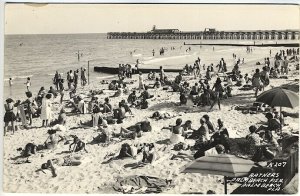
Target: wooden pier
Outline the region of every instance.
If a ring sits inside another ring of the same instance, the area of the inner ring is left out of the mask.
[[[107,32],[107,39],[169,39],[184,40],[188,39],[193,40],[299,40],[300,36],[299,35],[299,30],[268,30],[246,31],[218,31],[214,29],[206,29],[203,31],[180,31],[177,29],[156,29],[154,25],[153,30],[146,32]]]

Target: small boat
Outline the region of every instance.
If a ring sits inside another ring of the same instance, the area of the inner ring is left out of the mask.
[[[109,67],[99,67],[95,66],[94,69],[95,72],[100,72],[110,74],[118,74],[119,72],[119,68]],[[155,72],[159,72],[160,70],[161,69],[149,68],[139,68],[137,72],[133,73],[134,74],[138,73],[139,72],[146,73]],[[164,69],[164,72],[180,72],[184,70],[181,69]]]

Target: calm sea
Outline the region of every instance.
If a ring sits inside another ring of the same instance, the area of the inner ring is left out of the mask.
[[[208,61],[218,61],[220,57],[213,58],[212,51],[212,46],[201,47],[197,46],[192,46],[192,51],[185,51],[189,47],[183,45],[183,42],[192,43],[199,43],[201,40],[141,40],[137,39],[127,40],[121,40],[106,39],[106,34],[52,34],[50,35],[5,35],[4,80],[4,99],[10,96],[15,97],[25,97],[24,94],[26,88],[25,84],[27,76],[31,78],[32,85],[30,89],[35,95],[42,85],[47,89],[52,85],[52,81],[55,71],[62,73],[64,78],[66,77],[66,72],[70,70],[75,70],[81,67],[87,68],[87,62],[90,61],[90,72],[91,80],[99,79],[108,76],[104,74],[93,72],[93,66],[109,66],[116,67],[120,63],[130,63],[134,64],[138,58],[142,62],[141,66],[158,68],[161,65],[175,67],[182,67],[187,63],[192,63],[199,56],[203,59],[204,57]],[[227,51],[228,55],[232,54],[232,47],[215,47],[219,51]],[[168,48],[164,56],[159,55],[159,49],[163,47]],[[13,77],[13,88],[9,87],[8,79]],[[80,61],[78,61],[77,54],[79,50],[80,56]],[[152,52],[153,48],[156,52],[153,58]],[[175,50],[170,50],[171,47],[175,47]],[[239,50],[245,50],[245,48],[240,49]]]

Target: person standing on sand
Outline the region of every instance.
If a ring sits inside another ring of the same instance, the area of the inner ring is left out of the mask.
[[[78,76],[79,78],[78,74],[79,72],[78,68],[75,72],[74,70],[74,88],[77,89],[78,81]]]
[[[260,70],[258,69],[256,69],[256,71],[252,78],[252,85],[255,89],[255,97],[257,97],[258,92],[261,88],[262,84]]]
[[[45,94],[47,95],[43,98],[42,102],[41,111],[41,119],[43,120],[42,125],[42,127],[47,127],[48,125],[48,123],[51,119],[51,103],[50,98],[52,97],[51,94]]]
[[[144,83],[143,79],[142,72],[139,72],[139,92],[142,90],[144,90]]]
[[[155,54],[155,50],[153,48],[152,53],[154,57]]]
[[[6,103],[4,105],[5,110],[4,121],[5,124],[4,129],[4,136],[6,135],[7,127],[8,129],[8,124],[11,123],[13,133],[13,135],[15,131],[15,127],[14,123],[16,119],[16,117],[13,111],[14,107],[14,101],[10,98],[9,97],[6,101]]]
[[[164,70],[162,66],[160,66],[160,82],[162,82],[163,84],[164,80],[165,75]]]
[[[31,91],[29,89],[29,88],[31,85],[30,77],[28,77],[26,83],[23,84],[26,84],[27,92]]]
[[[53,81],[54,85],[56,86],[56,90],[60,89],[58,87],[59,80],[59,76],[58,71],[56,71]]]
[[[220,103],[220,97],[221,97],[224,90],[222,84],[221,84],[222,82],[220,78],[217,78],[217,79],[212,89],[212,90],[216,90],[214,91],[215,99],[212,105],[211,106],[210,110],[212,110],[212,109],[217,102],[218,102],[219,109],[221,110]]]
[[[86,70],[85,67],[81,73],[82,84],[84,87],[87,83],[86,72]]]

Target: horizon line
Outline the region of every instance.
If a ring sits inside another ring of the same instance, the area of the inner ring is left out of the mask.
[[[146,33],[150,31],[114,31],[110,31],[108,32],[90,32],[92,33],[81,32],[75,33],[77,32],[63,33],[4,33],[4,36],[9,35],[70,35],[87,34],[99,34],[116,33]],[[216,31],[234,31],[232,32],[239,31],[286,31],[290,30],[295,31],[299,31],[300,33],[300,27],[299,29],[293,28],[288,28],[286,29],[267,29],[261,30],[263,29],[249,30],[251,29],[245,30],[218,30],[216,29]],[[182,32],[201,32],[205,30],[199,31],[185,30],[187,31],[179,31]],[[158,30],[164,28],[157,28]],[[210,29],[214,29],[216,28],[208,28]],[[151,32],[151,29],[150,30]]]

